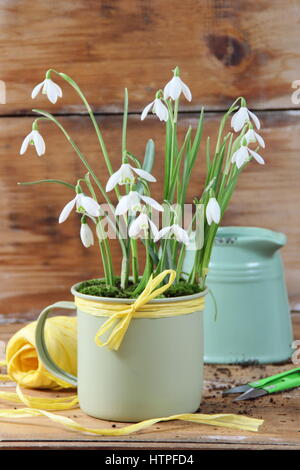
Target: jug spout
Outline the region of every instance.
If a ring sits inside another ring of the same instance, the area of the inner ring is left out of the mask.
[[[261,253],[266,256],[270,256],[286,244],[286,235],[280,232],[275,232],[270,230],[252,227],[254,228],[243,235],[246,235],[241,237],[241,244],[246,245],[251,249]]]
[[[223,227],[218,230],[217,236],[221,241],[223,237],[231,242],[242,248],[260,253],[265,256],[270,256],[287,243],[286,235],[280,232],[275,232],[271,230],[258,227]]]

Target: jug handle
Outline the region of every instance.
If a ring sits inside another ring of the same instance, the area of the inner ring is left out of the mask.
[[[46,346],[44,331],[45,325],[46,320],[48,315],[52,310],[57,308],[64,309],[69,309],[73,310],[77,308],[76,307],[74,302],[66,301],[59,301],[45,308],[40,314],[37,321],[35,332],[35,343],[38,355],[39,358],[47,370],[56,377],[68,383],[74,387],[77,387],[77,378],[73,375],[65,371],[58,366],[52,359],[50,355]]]

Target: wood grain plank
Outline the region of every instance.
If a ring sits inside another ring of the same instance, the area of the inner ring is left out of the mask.
[[[32,146],[23,157],[18,155],[21,142],[30,129],[32,118],[3,118],[0,133],[0,191],[2,206],[0,250],[1,275],[0,313],[36,313],[48,303],[65,298],[70,298],[69,287],[77,281],[103,275],[97,248],[84,249],[79,239],[79,218],[74,214],[62,225],[57,225],[57,218],[62,208],[73,196],[72,191],[64,187],[52,184],[27,188],[17,186],[17,182],[48,178],[64,179],[75,184],[77,179],[84,175],[85,170],[62,134],[51,125],[45,124],[40,130],[46,141],[46,154],[38,159]],[[300,243],[299,224],[300,220],[298,204],[300,193],[298,178],[300,167],[298,146],[300,127],[300,112],[264,112],[259,114],[267,146],[264,152],[266,166],[260,166],[253,161],[242,176],[222,225],[233,225],[260,226],[286,233],[288,237],[288,245],[282,250],[286,269],[287,282],[290,296],[299,296],[300,274],[300,260],[298,254]],[[138,157],[142,157],[147,139],[154,137],[157,150],[154,172],[158,180],[152,187],[154,197],[161,201],[162,193],[161,173],[164,144],[164,127],[154,116],[141,123],[139,116],[129,116],[128,149]],[[107,171],[88,117],[65,117],[60,120],[70,132],[105,184],[107,179]],[[121,117],[98,117],[114,166],[116,170],[120,164],[121,144]],[[204,171],[204,141],[188,193],[188,202],[202,190]],[[220,115],[208,114],[205,124],[205,135],[215,135]],[[180,137],[189,125],[196,127],[196,118],[192,115],[183,115],[179,121]],[[114,240],[113,245],[113,262],[117,269],[120,265],[120,251]],[[143,265],[143,251],[140,250],[140,261]]]
[[[5,81],[7,88],[7,105],[0,105],[0,113],[5,114],[30,112],[32,105],[30,94],[33,86],[43,79],[44,71],[51,67],[72,75],[87,93],[88,99],[98,112],[119,112],[122,108],[123,88],[128,86],[131,97],[131,110],[139,110],[153,98],[155,91],[170,79],[172,69],[177,65],[181,67],[184,79],[191,87],[194,98],[192,104],[184,103],[185,109],[194,110],[203,105],[210,109],[225,108],[236,96],[245,95],[254,108],[291,108],[291,82],[299,78],[297,72],[299,61],[299,32],[300,1],[288,0],[284,2],[284,13],[282,0],[241,1],[233,0],[220,1],[210,0],[203,2],[172,0],[172,6],[165,0],[66,0],[55,7],[53,2],[36,0],[33,8],[27,8],[18,0],[0,0],[0,42],[2,54],[0,60],[1,80]],[[73,92],[64,87],[64,99],[52,108],[60,112],[81,112],[83,108]]]
[[[300,449],[300,410],[299,406],[300,388],[277,394],[243,402],[232,402],[232,397],[222,397],[222,390],[228,387],[254,380],[290,369],[294,367],[291,363],[276,365],[255,365],[243,366],[205,365],[204,395],[200,411],[207,414],[220,413],[235,413],[264,419],[265,421],[259,432],[255,433],[177,421],[172,422],[158,423],[150,428],[135,434],[118,438],[114,438],[80,434],[66,430],[42,417],[32,418],[15,421],[10,420],[0,421],[6,425],[0,427],[0,448],[55,449],[91,448],[112,449],[246,449]],[[123,426],[119,423],[113,423],[89,417],[76,408],[72,410],[58,413],[69,417],[87,426],[98,428],[117,426]],[[0,340],[6,340],[23,325],[1,325]],[[300,323],[299,316],[294,315],[293,320],[295,338],[300,336]],[[38,396],[49,396],[49,392],[27,390],[26,393]],[[2,401],[0,405],[1,409],[8,408],[9,404]]]

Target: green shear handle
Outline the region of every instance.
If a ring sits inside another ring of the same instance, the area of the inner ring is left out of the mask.
[[[271,376],[254,382],[249,383],[250,387],[262,389],[269,393],[274,393],[279,392],[290,389],[300,386],[300,368],[296,368],[291,370]]]

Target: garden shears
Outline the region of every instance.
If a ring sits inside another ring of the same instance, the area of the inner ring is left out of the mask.
[[[300,387],[300,368],[296,368],[291,370],[281,373],[262,379],[232,388],[227,390],[223,392],[223,395],[240,393],[241,394],[232,401],[238,401],[255,398],[269,394],[275,393],[287,390],[298,387]]]

